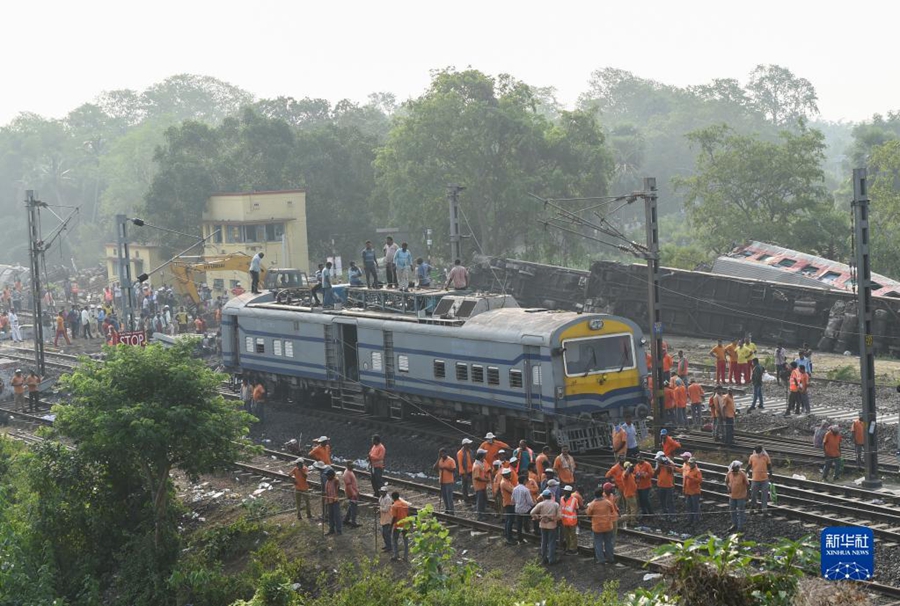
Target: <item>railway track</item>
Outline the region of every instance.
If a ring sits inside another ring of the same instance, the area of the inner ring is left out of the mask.
[[[735,440],[733,445],[727,446],[720,442],[715,441],[712,435],[708,433],[690,431],[676,434],[676,438],[681,442],[683,448],[687,450],[701,449],[707,452],[712,451],[734,452],[743,455],[748,455],[758,444],[763,444],[773,461],[777,460],[793,464],[800,463],[820,466],[824,464],[824,455],[810,444],[804,444],[794,439],[781,436],[763,435],[747,432],[735,432]],[[880,474],[895,475],[900,474],[900,465],[892,462],[883,462],[883,458],[890,457],[893,453],[883,452],[879,464],[879,470]],[[844,450],[849,454],[851,450]]]
[[[667,558],[653,560],[656,546],[663,544],[680,543],[678,539],[668,536],[629,529],[618,529],[616,543],[616,561],[639,569],[663,572],[667,567]],[[390,485],[402,487],[404,499],[411,500],[414,510],[422,507],[422,498],[428,503],[439,498],[439,487],[392,476],[385,476],[384,480]],[[452,528],[457,527],[502,534],[504,530],[501,524],[494,522],[480,522],[465,516],[436,513],[436,517],[445,522]],[[292,478],[283,472],[253,465],[238,464],[239,468],[249,473],[284,483],[292,487]],[[580,520],[580,528],[587,530],[578,536],[578,556],[592,559],[594,555],[589,522]],[[900,602],[900,588],[873,582],[861,584],[868,590],[884,598]],[[263,449],[266,455],[287,461],[297,459],[296,455],[275,450]],[[361,500],[377,504],[377,497],[370,494],[361,494]],[[353,472],[362,477],[369,477],[367,471],[358,469]],[[528,533],[528,541],[539,543],[539,538]],[[459,501],[464,496],[460,493],[454,493]],[[333,465],[336,470],[341,471],[343,466]]]

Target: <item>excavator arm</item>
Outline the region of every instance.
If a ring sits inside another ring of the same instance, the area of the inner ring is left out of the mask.
[[[171,271],[175,279],[175,288],[178,293],[189,297],[196,306],[202,302],[197,287],[198,280],[196,275],[212,271],[240,271],[249,273],[249,268],[251,257],[243,253],[233,253],[233,254],[214,257],[206,257],[204,261],[191,263],[174,261],[171,266]],[[260,284],[264,283],[267,271],[261,264],[260,271]]]

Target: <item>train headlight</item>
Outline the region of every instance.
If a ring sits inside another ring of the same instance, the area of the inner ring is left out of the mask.
[[[603,319],[593,319],[589,321],[589,330],[601,330],[604,325]]]

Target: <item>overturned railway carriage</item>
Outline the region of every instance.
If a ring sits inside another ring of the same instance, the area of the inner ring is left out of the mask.
[[[231,300],[223,311],[222,332],[223,358],[229,371],[261,377],[270,388],[302,405],[317,402],[351,411],[400,419],[425,412],[448,421],[470,424],[472,433],[491,431],[512,437],[527,437],[537,442],[555,441],[581,451],[609,444],[611,425],[630,411],[640,420],[646,415],[645,368],[641,331],[632,321],[615,316],[520,308],[511,296],[466,296],[439,292],[399,295],[401,303],[366,296],[367,289],[350,289],[348,305],[361,305],[337,311],[315,311],[301,305],[275,303],[269,294],[241,296]]]

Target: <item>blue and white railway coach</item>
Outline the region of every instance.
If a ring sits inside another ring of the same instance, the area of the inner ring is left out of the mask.
[[[474,434],[492,431],[511,438],[567,444],[575,451],[602,447],[610,442],[611,428],[627,412],[633,413],[641,429],[647,412],[646,367],[641,330],[632,321],[616,316],[521,308],[507,295],[463,295],[441,291],[415,294],[352,288],[343,310],[323,311],[289,303],[277,303],[271,293],[237,296],[226,305],[222,318],[222,348],[226,369],[264,381],[269,392],[304,406],[316,404],[398,419],[425,413],[453,423],[469,423]]]

